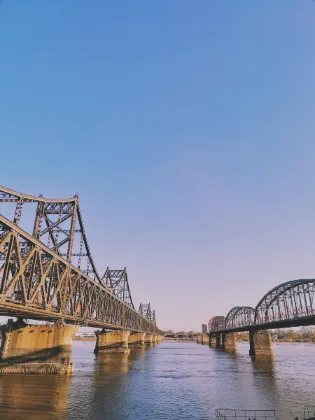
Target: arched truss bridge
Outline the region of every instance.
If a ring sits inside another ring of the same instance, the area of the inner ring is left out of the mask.
[[[280,284],[264,295],[255,308],[247,306],[238,306],[231,309],[225,317],[221,316],[215,316],[211,318],[208,325],[209,333],[229,331],[246,331],[252,329],[260,329],[290,327],[315,324],[315,279],[299,279]]]
[[[155,334],[159,333],[155,319],[155,311],[150,310],[146,311],[136,311],[131,295],[126,268],[119,270],[107,269],[101,278],[95,265],[87,239],[77,195],[67,199],[50,199],[23,194],[0,186],[0,315],[20,317],[50,321],[58,321],[96,327],[149,332]]]

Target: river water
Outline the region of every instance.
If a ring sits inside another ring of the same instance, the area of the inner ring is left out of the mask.
[[[215,408],[232,408],[275,409],[279,419],[292,419],[302,412],[303,405],[315,405],[315,344],[274,344],[275,352],[275,361],[252,361],[248,354],[248,343],[239,343],[238,351],[235,355],[190,342],[165,342],[144,350],[132,350],[130,355],[109,355],[96,358],[93,353],[95,343],[88,341],[73,341],[73,360],[76,364],[73,377],[26,375],[0,375],[0,419],[29,420],[35,419],[46,420],[54,419],[89,420],[112,419],[116,420],[201,419],[213,419]]]

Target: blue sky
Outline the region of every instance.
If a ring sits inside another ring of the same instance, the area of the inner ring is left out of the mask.
[[[244,304],[254,306],[268,289],[284,281],[315,276],[315,205],[314,182],[315,132],[314,125],[315,97],[315,2],[308,0],[182,0],[138,1],[4,0],[0,5],[0,133],[1,149],[0,184],[26,193],[62,197],[79,193],[85,226],[94,258],[101,273],[108,264],[112,269],[127,266],[134,302],[150,302],[157,312],[158,325],[162,328],[196,330],[213,315],[225,315],[231,307]]]

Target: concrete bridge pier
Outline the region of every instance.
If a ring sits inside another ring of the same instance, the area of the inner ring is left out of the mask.
[[[216,348],[218,349],[222,349],[222,334],[217,334],[215,335],[216,343]]]
[[[128,347],[135,348],[141,348],[145,347],[145,339],[146,333],[130,333],[130,334],[128,338]]]
[[[235,333],[228,333],[222,335],[222,348],[230,352],[236,352],[237,350],[237,346],[236,337]]]
[[[271,336],[268,330],[249,331],[249,335],[250,347],[249,354],[256,357],[261,358],[274,358],[274,353]]]
[[[209,342],[209,346],[213,348],[217,347],[216,346],[216,337],[212,335],[211,337],[210,335]]]
[[[197,336],[197,342],[198,344],[202,344],[202,336],[203,335],[199,334]]]
[[[0,360],[0,373],[37,374],[72,374],[74,370],[74,364],[71,360],[72,344],[72,338],[79,327],[71,325],[27,325],[22,319],[15,322],[11,322],[0,329],[3,337],[1,345]]]
[[[202,337],[202,344],[209,344],[209,335],[207,334],[203,334]]]
[[[129,331],[109,331],[104,330],[95,332],[96,338],[96,344],[94,352],[95,354],[110,353],[130,353],[130,349],[128,347],[128,341],[130,333]]]
[[[151,334],[147,334],[146,333],[144,342],[146,346],[152,346],[153,344],[153,335]]]

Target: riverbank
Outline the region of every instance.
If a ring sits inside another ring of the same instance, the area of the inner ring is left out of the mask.
[[[73,340],[84,341],[94,341],[96,340],[96,336],[75,336],[74,335]]]

